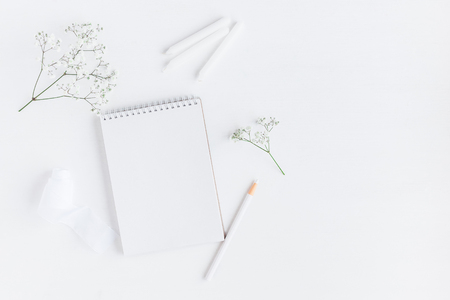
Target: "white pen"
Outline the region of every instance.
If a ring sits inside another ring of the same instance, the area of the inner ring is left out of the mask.
[[[219,20],[199,31],[170,47],[165,53],[169,55],[174,55],[180,53],[184,50],[195,44],[206,37],[210,35],[221,28],[225,27],[230,23],[231,19],[226,17]]]
[[[256,180],[248,192],[228,232],[225,239],[222,244],[207,273],[205,279],[209,281],[211,280],[230,242],[233,237],[238,226],[241,221],[243,216],[253,197],[255,191],[258,184],[258,180]]]
[[[165,72],[175,68],[181,65],[187,61],[197,52],[201,49],[225,36],[229,33],[229,28],[224,28],[220,29],[193,46],[182,53],[171,60],[168,64],[162,71]]]
[[[204,78],[212,67],[216,62],[222,55],[226,50],[231,43],[238,32],[241,28],[243,24],[239,22],[234,25],[234,26],[230,32],[224,40],[199,72],[198,81],[203,81]]]

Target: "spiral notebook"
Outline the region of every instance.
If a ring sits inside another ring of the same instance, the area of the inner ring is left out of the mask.
[[[101,117],[102,130],[111,182],[124,254],[131,255],[167,250],[186,246],[223,241],[224,233],[208,141],[201,99],[197,97],[184,97],[139,106],[105,112]]]

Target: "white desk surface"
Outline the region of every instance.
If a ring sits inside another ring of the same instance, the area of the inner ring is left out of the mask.
[[[0,5],[0,75],[1,89],[0,148],[0,299],[9,299],[396,299],[450,299],[450,133],[450,2],[446,1],[191,1],[87,1],[63,2],[43,1],[4,1]],[[84,102],[58,100],[33,103],[19,114],[17,110],[29,100],[39,67],[34,58],[40,54],[34,46],[34,35],[39,29],[54,34],[66,43],[71,38],[63,34],[63,28],[73,22],[99,22],[105,28],[100,38],[109,48],[108,59],[121,73],[110,108],[189,94],[199,95],[203,99],[224,224],[228,228],[252,180],[258,177],[261,185],[213,281],[208,283],[202,279],[219,246],[212,244],[168,252],[132,257],[123,257],[120,242],[103,255],[96,254],[66,226],[45,222],[36,212],[42,191],[53,166],[71,170],[76,185],[75,204],[89,206],[114,229],[118,230],[99,123]],[[228,52],[203,84],[196,83],[195,76],[213,48],[175,72],[162,75],[161,70],[169,59],[162,52],[179,40],[224,16],[244,22],[245,27]],[[272,133],[272,151],[287,175],[282,176],[267,154],[245,143],[232,143],[228,138],[235,128],[251,124],[258,116],[275,116],[282,122]]]

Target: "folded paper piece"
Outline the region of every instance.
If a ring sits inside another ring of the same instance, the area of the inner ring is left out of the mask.
[[[70,172],[67,170],[55,168],[44,190],[38,210],[38,214],[49,222],[55,223],[59,222],[65,224],[71,228],[97,253],[103,253],[109,248],[118,236],[117,234],[92,212],[90,208],[85,206],[75,206],[72,201],[73,197],[73,183],[70,176]]]

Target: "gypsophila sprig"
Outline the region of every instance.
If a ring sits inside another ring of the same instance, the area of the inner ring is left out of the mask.
[[[285,174],[274,158],[271,153],[270,144],[270,139],[269,134],[273,129],[273,128],[279,124],[279,121],[272,117],[268,118],[259,118],[256,123],[260,125],[265,129],[263,131],[259,131],[255,132],[252,137],[252,129],[250,126],[243,128],[238,129],[232,134],[231,139],[235,141],[244,141],[252,144],[258,148],[269,154],[283,175]]]
[[[41,50],[41,56],[36,59],[40,62],[40,71],[32,91],[31,100],[23,107],[18,111],[20,112],[31,103],[37,101],[69,98],[67,99],[83,100],[90,105],[91,111],[100,114],[100,106],[109,102],[107,95],[117,86],[115,82],[118,76],[118,71],[111,69],[110,64],[103,59],[106,48],[104,44],[98,43],[98,33],[104,29],[100,25],[94,26],[90,23],[86,23],[80,24],[74,23],[65,29],[66,34],[75,36],[75,42],[69,45],[69,50],[58,59],[49,61],[46,56],[51,51],[60,52],[61,46],[61,39],[56,39],[54,34],[48,34],[42,31],[35,35],[36,40],[35,45]],[[36,88],[43,72],[51,78],[58,76],[49,86],[36,95]],[[55,96],[41,96],[56,84],[55,88],[63,94]]]

